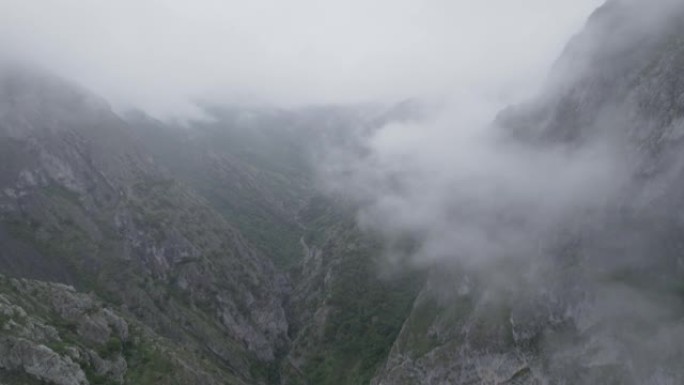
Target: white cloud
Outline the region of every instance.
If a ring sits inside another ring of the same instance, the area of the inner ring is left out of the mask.
[[[583,20],[601,0],[486,0],[477,2],[462,0],[356,0],[334,1],[308,0],[225,0],[0,0],[0,50],[31,59],[102,94],[119,106],[137,106],[159,115],[186,110],[188,98],[205,97],[260,100],[284,104],[369,101],[375,99],[395,100],[415,96],[442,96],[467,87],[482,89],[485,83],[496,96],[508,98],[540,80],[568,37],[580,28]]]

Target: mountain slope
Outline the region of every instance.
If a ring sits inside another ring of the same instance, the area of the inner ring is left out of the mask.
[[[672,384],[684,382],[684,372],[678,362],[684,349],[681,321],[683,315],[681,283],[684,279],[681,242],[682,220],[682,119],[684,115],[684,89],[681,85],[684,51],[684,7],[676,2],[648,3],[616,0],[609,1],[592,16],[584,31],[569,44],[553,71],[548,87],[532,102],[503,111],[497,122],[509,140],[537,148],[579,148],[599,143],[628,174],[627,184],[599,212],[572,212],[551,237],[540,242],[538,256],[527,257],[535,278],[530,281],[527,269],[502,265],[498,268],[507,275],[508,286],[503,291],[487,283],[488,276],[454,267],[444,267],[432,274],[374,384],[530,384],[559,383]]]
[[[0,210],[1,233],[10,248],[3,252],[3,273],[19,277],[31,277],[71,283],[81,289],[94,291],[111,303],[117,304],[160,333],[198,351],[240,377],[250,380],[251,361],[273,361],[278,349],[286,343],[287,323],[282,305],[287,287],[285,278],[277,273],[268,259],[258,252],[200,197],[162,173],[134,140],[131,127],[111,112],[106,104],[88,93],[49,75],[23,70],[4,71],[0,86],[0,140],[10,161],[2,163]]]
[[[168,351],[186,355],[189,368],[199,365],[213,370],[210,379],[225,383],[337,383],[366,384],[394,341],[419,286],[420,276],[408,272],[378,280],[379,246],[353,225],[352,208],[322,196],[315,183],[314,159],[328,141],[354,137],[348,130],[371,129],[391,120],[406,118],[402,108],[378,113],[372,109],[319,108],[291,111],[216,108],[212,121],[193,122],[191,129],[172,126],[139,114],[120,119],[103,100],[51,75],[25,69],[5,68],[0,83],[0,146],[4,149],[0,166],[0,272],[8,275],[70,284],[101,298],[104,303],[166,344]],[[135,358],[118,380],[136,384],[135,373],[146,373]],[[13,366],[2,375],[26,377]],[[195,383],[179,373],[179,383]]]
[[[0,278],[0,327],[2,331],[0,338],[0,380],[7,384],[28,384],[51,383],[60,385],[133,383],[140,384],[165,383],[199,383],[216,384],[228,382],[240,384],[238,379],[226,380],[226,375],[191,353],[156,335],[143,325],[125,318],[93,296],[79,293],[69,286],[22,279]]]
[[[233,223],[256,245],[269,254],[277,265],[289,272],[292,290],[286,305],[291,343],[278,365],[282,383],[366,384],[384,358],[399,330],[420,285],[421,275],[409,270],[380,278],[382,247],[354,225],[354,207],[326,196],[318,190],[314,159],[334,142],[353,140],[358,129],[374,130],[387,121],[406,119],[413,114],[399,107],[385,111],[349,108],[322,107],[293,111],[262,109],[216,109],[210,122],[195,122],[188,128],[171,127],[140,115],[129,120],[139,129],[140,143],[145,143],[159,164],[164,165],[170,173],[194,188],[207,199],[216,210]]]

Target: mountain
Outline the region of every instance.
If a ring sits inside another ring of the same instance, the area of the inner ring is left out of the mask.
[[[502,111],[493,125],[504,140],[526,149],[560,149],[570,154],[584,154],[583,149],[601,150],[591,166],[607,161],[621,172],[611,180],[620,190],[590,209],[572,207],[514,255],[479,270],[443,260],[422,269],[398,262],[387,268],[383,237],[357,225],[358,202],[332,193],[319,184],[318,166],[329,152],[343,147],[346,153],[364,156],[363,140],[388,123],[422,119],[419,103],[408,101],[395,106],[314,107],[290,110],[263,107],[201,106],[207,117],[180,125],[154,119],[141,112],[116,114],[102,98],[50,73],[9,65],[0,68],[0,384],[328,384],[333,385],[470,384],[684,384],[680,360],[684,350],[682,229],[684,87],[680,82],[684,59],[684,7],[673,1],[661,0],[651,8],[636,0],[610,0],[592,15],[583,31],[568,44],[538,98]]]
[[[600,143],[611,161],[627,174],[623,186],[600,210],[569,213],[551,236],[539,242],[537,255],[527,255],[523,261],[536,269],[532,280],[528,270],[499,266],[510,281],[503,291],[486,283],[489,276],[451,266],[432,272],[374,384],[672,384],[684,382],[680,359],[684,347],[681,321],[684,314],[681,285],[684,280],[682,253],[682,124],[684,113],[684,89],[681,85],[684,51],[684,7],[678,2],[646,2],[610,0],[591,16],[583,32],[571,41],[553,69],[547,86],[536,99],[503,111],[495,122],[505,136],[526,148],[559,148],[577,150]]]
[[[191,352],[178,347],[170,341],[160,337],[144,325],[130,320],[90,294],[79,293],[72,287],[61,284],[22,279],[12,279],[2,276],[0,280],[3,294],[0,298],[0,322],[2,329],[0,347],[0,382],[12,384],[74,384],[155,383],[199,383],[216,384],[228,382],[243,383],[197,357]]]
[[[254,245],[272,258],[276,266],[287,272],[292,289],[285,307],[288,315],[290,343],[284,354],[271,369],[272,376],[285,384],[339,384],[341,380],[351,384],[368,383],[396,337],[422,282],[422,275],[410,270],[380,280],[378,267],[381,245],[357,228],[351,203],[337,200],[323,193],[318,185],[315,165],[332,142],[355,146],[356,130],[371,132],[387,122],[409,119],[417,113],[406,103],[389,109],[370,107],[315,107],[294,111],[214,107],[207,110],[211,117],[209,121],[193,122],[191,127],[175,127],[155,121],[143,115],[131,116],[128,121],[136,127],[139,143],[144,143],[154,158],[178,179],[191,186],[210,202],[215,209],[237,226]]]
[[[87,359],[87,351],[105,349],[72,329],[78,315],[62,320],[50,302],[34,304],[32,299],[10,292],[10,284],[1,291],[10,295],[8,306],[19,306],[39,323],[55,330],[50,340],[30,333],[10,334],[1,348],[12,349],[16,337],[46,353],[31,360],[61,360],[60,371],[71,371],[68,379],[34,373],[31,362],[13,361],[0,367],[7,384],[20,383],[28,378],[60,384],[83,383],[197,383],[245,384],[314,381],[322,375],[335,382],[338,374],[364,363],[353,383],[367,382],[397,333],[418,287],[404,287],[404,277],[393,283],[376,281],[373,251],[354,224],[352,210],[346,212],[316,190],[311,162],[317,155],[317,145],[342,135],[349,126],[370,128],[385,116],[365,108],[317,108],[293,112],[262,109],[208,109],[213,119],[194,123],[190,128],[162,123],[137,112],[120,118],[102,99],[68,82],[38,70],[4,67],[0,84],[0,241],[0,271],[12,279],[31,279],[25,285],[70,285],[57,287],[99,305],[88,305],[82,311],[107,306],[123,322],[145,331],[145,349],[153,354],[154,365],[146,363],[147,358],[122,350],[116,355],[117,373],[91,368],[103,357]],[[335,350],[335,335],[340,315],[363,331],[351,339],[363,346],[366,337],[379,341],[369,357],[347,353],[329,362],[331,373],[318,374],[320,356]],[[354,290],[375,289],[367,304],[351,302],[345,290],[352,285]],[[317,350],[309,347],[314,327],[334,336]],[[372,301],[383,300],[393,304],[387,317]],[[357,238],[358,251],[342,241]],[[377,317],[378,330],[364,323]],[[184,364],[177,370],[171,369],[181,356]],[[65,352],[81,351],[78,361]],[[130,340],[118,337],[126,347]]]
[[[92,291],[166,337],[176,340],[193,351],[197,359],[207,356],[222,364],[237,377],[250,378],[251,360],[273,360],[278,348],[287,342],[287,322],[283,305],[288,289],[286,280],[265,256],[256,251],[234,227],[212,209],[204,199],[160,171],[136,141],[131,127],[113,113],[103,100],[51,76],[18,70],[4,72],[0,88],[0,139],[3,149],[1,210],[2,270],[7,275],[68,283],[83,291]]]

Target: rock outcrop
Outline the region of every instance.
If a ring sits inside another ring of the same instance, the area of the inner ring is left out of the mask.
[[[270,260],[252,245],[199,195],[161,171],[133,134],[133,128],[111,111],[107,104],[89,93],[51,75],[13,68],[4,70],[0,79],[0,154],[4,159],[0,164],[0,238],[6,246],[0,253],[0,270],[8,275],[69,283],[82,290],[91,290],[124,308],[161,335],[180,340],[181,345],[200,349],[237,376],[249,379],[251,362],[273,362],[276,351],[286,344],[288,326],[283,306],[288,286],[284,275],[276,271]],[[110,338],[102,329],[111,319],[106,312],[77,325],[80,331],[98,342]]]
[[[0,378],[10,383],[46,383],[60,385],[80,385],[100,383],[115,384],[133,383],[136,379],[157,377],[161,379],[170,375],[182,378],[216,384],[222,381],[203,371],[199,358],[163,340],[142,325],[130,322],[92,295],[77,292],[74,288],[66,285],[23,279],[13,279],[0,276]],[[190,370],[178,365],[179,355],[196,368]],[[139,366],[141,360],[147,361],[150,367]],[[160,367],[162,363],[168,367]]]
[[[419,297],[383,368],[378,372],[373,384],[528,384],[567,383],[672,384],[684,382],[684,372],[676,360],[684,350],[680,283],[684,277],[680,236],[682,225],[682,120],[684,116],[684,88],[681,83],[684,66],[684,7],[678,2],[660,1],[649,3],[628,0],[608,2],[593,15],[584,31],[572,40],[551,74],[549,85],[536,100],[503,111],[496,123],[508,139],[538,149],[562,146],[575,149],[600,144],[626,175],[623,187],[610,200],[592,212],[578,210],[567,215],[549,239],[541,240],[536,257],[526,256],[516,269],[501,265],[499,275],[506,271],[509,287],[502,289],[487,283],[487,274],[441,265]],[[519,270],[519,266],[534,265],[535,272]]]

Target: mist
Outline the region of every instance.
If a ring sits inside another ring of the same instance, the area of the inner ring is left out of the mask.
[[[490,0],[482,2],[429,0],[319,2],[310,0],[282,2],[263,0],[246,2],[207,0],[188,2],[171,0],[109,1],[46,0],[42,1],[2,0],[0,16],[0,52],[11,58],[46,67],[51,71],[77,82],[108,99],[118,109],[138,108],[158,117],[197,113],[196,102],[202,100],[248,104],[274,104],[282,106],[376,102],[393,102],[409,98],[443,98],[455,94],[482,92],[503,105],[539,85],[568,38],[580,29],[587,16],[601,0],[566,1],[518,0]]]
[[[508,254],[528,254],[536,238],[543,239],[571,212],[594,212],[619,191],[628,172],[613,154],[618,150],[606,139],[582,147],[560,144],[542,148],[511,140],[494,120],[501,110],[541,93],[552,67],[569,38],[581,30],[587,17],[602,1],[489,0],[485,2],[453,1],[356,1],[321,3],[309,0],[280,3],[263,0],[248,2],[148,0],[115,2],[63,0],[35,2],[3,0],[0,16],[0,51],[6,59],[46,68],[103,96],[119,111],[136,108],[161,119],[202,117],[201,103],[275,106],[293,108],[309,105],[381,103],[388,105],[407,99],[416,101],[428,111],[420,119],[391,123],[358,140],[370,155],[364,158],[332,143],[318,175],[326,191],[360,202],[359,224],[384,234],[390,244],[409,235],[420,238],[421,249],[412,259],[417,265],[445,259],[477,264],[498,260]]]
[[[655,83],[642,84],[641,72],[665,44],[658,39],[672,27],[669,17],[682,7],[677,1],[525,0],[448,1],[444,0],[254,1],[106,0],[0,0],[0,61],[45,68],[105,97],[119,114],[134,108],[163,120],[206,118],[203,106],[264,106],[292,109],[315,105],[376,106],[367,110],[373,124],[350,127],[344,141],[316,143],[315,185],[329,196],[351,205],[358,230],[378,237],[384,246],[378,269],[401,266],[429,273],[419,300],[434,290],[448,298],[473,296],[476,310],[508,302],[505,323],[517,345],[508,353],[530,359],[529,368],[580,384],[602,383],[581,370],[612,366],[624,368],[625,383],[681,383],[681,336],[682,301],[675,293],[684,263],[681,258],[681,195],[684,165],[679,156],[684,127],[669,87],[672,79],[651,73]],[[537,346],[546,355],[535,362],[523,348],[551,335]],[[678,58],[667,58],[663,73],[669,72]],[[360,108],[348,121],[357,122],[366,111]],[[479,312],[461,315],[476,324]],[[490,354],[471,350],[473,356]]]
[[[596,80],[594,72],[614,71],[618,80],[623,70],[608,58],[632,55],[638,60],[652,52],[649,39],[666,29],[677,2],[664,0],[645,10],[639,1],[610,2],[591,17],[600,18],[606,9],[617,4],[623,8],[618,17],[630,20],[619,28],[607,29],[604,22],[591,22],[582,34],[574,37],[550,69],[550,74],[517,88],[514,99],[493,92],[504,84],[496,78],[479,82],[477,87],[461,89],[438,101],[423,98],[422,112],[412,118],[392,122],[370,131],[359,133],[356,142],[362,150],[331,146],[320,168],[320,182],[326,191],[355,201],[360,207],[358,218],[361,227],[383,233],[390,245],[406,238],[417,239],[421,249],[412,256],[418,265],[447,261],[468,265],[487,264],[501,259],[543,254],[543,243],[573,229],[589,229],[606,220],[611,210],[638,210],[657,198],[635,181],[652,158],[641,151],[637,132],[649,123],[638,117],[633,101],[603,102],[603,95],[589,95],[582,103],[596,102],[574,108],[589,117],[568,118],[553,116],[553,109],[573,98],[586,98],[579,86]],[[675,164],[665,172],[660,183],[667,183],[680,168]],[[645,51],[632,53],[634,41],[643,42]],[[606,80],[605,89],[612,90],[612,85]]]
[[[595,13],[583,34],[573,38],[541,88],[533,81],[526,83],[529,100],[518,97],[515,107],[506,109],[486,91],[492,83],[483,82],[466,94],[452,94],[449,101],[431,109],[433,113],[407,121],[388,124],[362,139],[365,157],[333,151],[321,173],[324,186],[334,194],[356,199],[360,228],[381,234],[387,246],[387,258],[436,271],[433,284],[437,292],[452,291],[447,303],[462,295],[480,292],[479,306],[485,308],[497,301],[510,301],[519,310],[508,321],[526,332],[538,326],[535,316],[551,324],[568,322],[574,326],[573,337],[561,337],[544,345],[550,370],[575,383],[603,383],[590,370],[601,365],[623,367],[621,383],[679,383],[682,377],[675,360],[681,352],[681,343],[666,345],[663,341],[681,341],[681,328],[677,325],[681,304],[667,287],[681,269],[678,254],[668,246],[672,230],[681,226],[672,211],[682,164],[673,156],[660,157],[668,139],[651,139],[655,132],[678,130],[679,122],[653,120],[657,113],[643,106],[663,94],[655,87],[630,93],[624,83],[640,79],[631,73],[636,63],[648,63],[662,46],[660,40],[670,32],[682,5],[672,2],[612,1]],[[472,278],[469,288],[455,291],[452,282],[456,276]],[[579,354],[586,358],[575,363],[568,358]]]

